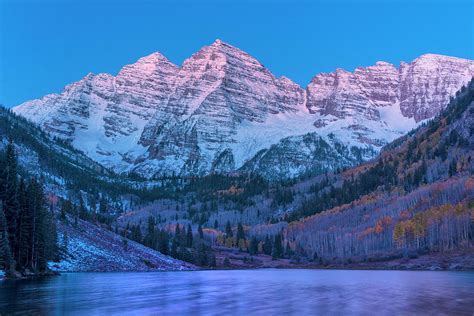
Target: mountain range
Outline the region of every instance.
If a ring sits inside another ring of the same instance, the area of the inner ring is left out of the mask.
[[[472,251],[474,207],[473,154],[473,61],[437,55],[424,55],[397,68],[382,61],[371,67],[317,75],[305,90],[285,78],[277,78],[250,56],[227,44],[216,40],[176,68],[158,52],[122,69],[116,77],[107,74],[91,75],[66,87],[64,92],[26,103],[11,110],[0,107],[0,183],[4,189],[0,201],[9,203],[0,214],[0,230],[9,229],[8,242],[2,241],[3,253],[13,255],[19,263],[15,270],[28,274],[17,241],[20,231],[15,219],[29,219],[22,224],[29,231],[29,221],[38,213],[26,203],[37,195],[43,201],[34,205],[43,219],[42,227],[50,232],[43,242],[52,252],[42,257],[41,269],[46,270],[46,260],[54,260],[48,267],[61,271],[85,271],[194,269],[183,261],[206,267],[321,266],[358,265],[422,269],[472,269]],[[302,176],[291,181],[271,181]],[[421,256],[419,263],[406,263]]]
[[[148,230],[147,218],[156,218],[159,228],[174,232],[176,225],[202,225],[204,235],[222,260],[227,256],[236,267],[293,267],[291,262],[272,263],[260,257],[249,261],[247,255],[265,254],[277,258],[292,259],[293,263],[314,266],[401,269],[474,269],[473,241],[474,232],[474,80],[461,88],[443,110],[428,122],[385,146],[375,158],[352,168],[291,181],[268,183],[245,177],[240,178],[214,175],[196,179],[176,196],[170,196],[137,206],[134,210],[122,214],[115,220],[121,230]],[[248,249],[239,256],[229,253],[231,248]],[[286,254],[281,255],[283,247]]]
[[[201,176],[212,173],[246,172],[257,173],[269,179],[285,179],[354,165],[374,157],[383,146],[433,117],[447,104],[451,96],[474,76],[474,61],[452,57],[430,54],[423,55],[409,63],[402,62],[399,67],[382,61],[365,68],[360,67],[351,72],[339,69],[332,73],[322,73],[315,76],[305,89],[285,77],[275,77],[265,66],[248,54],[218,39],[208,46],[204,47],[183,62],[182,66],[176,66],[159,53],[154,53],[122,68],[116,76],[108,74],[89,74],[82,79],[65,87],[62,93],[47,95],[39,99],[26,102],[13,108],[14,112],[36,123],[44,130],[66,141],[100,164],[119,173],[131,172],[147,178],[159,178],[163,176]]]

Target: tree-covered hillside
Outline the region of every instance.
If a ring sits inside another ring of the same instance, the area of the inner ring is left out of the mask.
[[[386,146],[377,158],[353,168],[310,177],[279,182],[270,182],[254,173],[213,174],[203,177],[170,177],[146,181],[133,174],[117,175],[93,162],[64,142],[52,138],[33,125],[6,110],[2,111],[0,130],[5,148],[14,148],[19,157],[19,172],[25,179],[32,175],[45,184],[48,192],[60,197],[58,205],[63,218],[69,217],[98,223],[119,234],[176,258],[207,266],[216,265],[215,249],[236,249],[252,255],[266,254],[275,258],[316,259],[320,262],[362,261],[395,258],[401,256],[458,250],[472,251],[474,207],[474,102],[474,83],[472,82],[458,93],[438,116],[407,135]]]
[[[326,261],[365,260],[374,257],[391,258],[410,253],[414,255],[436,251],[448,251],[472,247],[472,213],[474,156],[473,87],[473,83],[463,88],[440,115],[409,134],[388,145],[376,159],[354,168],[304,179],[275,183],[250,175],[213,175],[202,178],[193,178],[172,196],[139,206],[119,217],[114,225],[124,234],[132,235],[136,241],[144,242],[152,220],[154,229],[167,232],[169,241],[176,239],[175,232],[179,224],[183,229],[191,227],[195,235],[201,230],[208,245],[217,249],[221,247],[239,249],[253,254],[262,253],[278,257],[315,258]],[[242,238],[236,237],[240,227],[241,233]]]
[[[52,209],[48,209],[42,185],[34,177],[28,178],[19,177],[17,161],[14,145],[10,142],[7,146],[5,151],[0,153],[0,269],[5,270],[9,275],[13,275],[15,271],[22,271],[28,269],[35,273],[44,273],[47,269],[47,261],[52,260],[59,260],[55,217]]]
[[[105,168],[85,155],[65,141],[55,137],[45,132],[36,125],[17,115],[8,109],[0,107],[0,150],[5,149],[10,142],[14,145],[18,160],[18,172],[23,176],[34,175],[45,185],[47,191],[67,199],[72,199],[74,203],[78,204],[82,194],[88,205],[94,202],[98,206],[101,199],[105,199],[109,207],[115,211],[120,211],[129,206],[130,196],[135,200],[148,201],[165,196],[175,190],[170,190],[166,187],[179,187],[179,181],[171,178],[147,181],[132,174],[119,175]]]
[[[194,267],[173,259],[156,251],[137,244],[106,229],[106,226],[96,221],[106,218],[105,203],[101,200],[100,214],[94,211],[92,204],[88,210],[82,200],[77,206],[68,199],[61,198],[51,185],[51,180],[44,177],[50,174],[42,170],[29,170],[23,165],[19,166],[17,154],[21,149],[13,143],[13,137],[10,137],[5,149],[0,151],[0,271],[5,271],[7,277],[25,277],[50,274],[52,269],[62,271],[148,271],[193,269]],[[67,196],[72,190],[59,191]],[[88,223],[79,217],[88,219],[96,223]],[[44,190],[45,184],[48,184],[49,191]],[[65,174],[73,174],[69,168]],[[69,209],[69,216],[64,210]],[[52,167],[50,171],[58,171]]]
[[[375,160],[331,177],[325,178],[313,186],[314,196],[303,204],[301,208],[291,215],[294,220],[285,232],[286,239],[301,253],[323,260],[365,259],[382,255],[412,252],[416,255],[433,251],[447,251],[457,249],[472,249],[474,234],[474,80],[462,89],[439,116],[410,134],[389,145]]]

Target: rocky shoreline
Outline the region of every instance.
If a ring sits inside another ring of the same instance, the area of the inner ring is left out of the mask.
[[[359,270],[401,270],[424,271],[474,271],[474,249],[469,248],[462,251],[455,251],[447,253],[434,253],[417,256],[396,258],[389,260],[368,260],[364,261],[339,263],[335,262],[321,262],[302,261],[298,262],[290,259],[282,259],[272,260],[271,256],[264,255],[250,256],[246,253],[234,252],[230,250],[226,251],[222,250],[217,254],[218,269],[255,269],[266,268],[289,269],[336,269]],[[223,264],[226,258],[228,259],[227,265]]]
[[[393,270],[416,271],[474,271],[474,253],[472,250],[447,253],[438,253],[425,255],[414,258],[402,258],[386,261],[373,261],[345,263],[332,263],[320,264],[313,262],[302,262],[298,263],[289,259],[284,259],[272,260],[271,256],[259,255],[251,257],[246,253],[228,251],[220,251],[217,255],[218,268],[209,269],[193,266],[181,271],[214,270],[236,270],[259,269],[311,269],[344,270]],[[150,269],[146,271],[140,269],[118,270],[98,270],[72,270],[58,271],[50,270],[40,273],[34,273],[28,270],[6,274],[0,271],[0,280],[9,280],[32,279],[42,277],[56,276],[63,272],[69,273],[80,272],[146,272],[169,271],[178,271],[176,270]],[[224,264],[225,258],[229,258],[227,264]]]
[[[20,271],[6,272],[6,273],[2,271],[0,274],[0,280],[14,280],[29,279],[33,279],[43,277],[56,276],[61,274],[59,272],[50,270],[42,272],[37,272],[39,273],[32,272],[27,269],[27,270]]]

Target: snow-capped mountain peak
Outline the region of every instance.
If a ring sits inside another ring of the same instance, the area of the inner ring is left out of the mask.
[[[452,95],[474,75],[474,61],[433,54],[422,55],[410,63],[401,62],[400,67],[381,61],[372,66],[356,68],[352,73],[343,69],[316,75],[305,89],[284,76],[277,78],[257,60],[243,51],[217,39],[213,44],[203,47],[177,67],[159,52],[140,58],[137,62],[123,67],[115,77],[108,74],[89,74],[77,82],[66,86],[62,94],[52,94],[15,107],[14,111],[36,122],[49,132],[66,139],[95,160],[118,171],[135,171],[149,177],[164,174],[201,175],[211,172],[224,172],[239,169],[261,173],[269,177],[280,175],[293,176],[310,171],[315,168],[332,168],[371,157],[386,143],[404,134],[424,120],[432,117],[444,107]]]
[[[151,74],[157,71],[160,71],[160,67],[166,66],[172,68],[179,68],[172,63],[164,56],[160,52],[156,52],[141,58],[136,62],[132,64],[124,66],[119,72],[118,77],[130,71],[141,72],[147,74]]]

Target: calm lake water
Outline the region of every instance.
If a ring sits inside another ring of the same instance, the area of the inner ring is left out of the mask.
[[[474,315],[474,273],[466,272],[361,271],[331,270],[235,270],[229,271],[169,272],[153,273],[74,273],[37,280],[10,281],[0,282],[0,314],[21,313],[40,315],[49,314],[102,315],[118,314],[143,315],[154,314],[165,315],[198,314],[211,315],[239,315],[254,314],[261,315],[290,314],[299,315],[318,314],[322,315],[335,314],[340,315],[357,314],[364,315],[439,314]]]

